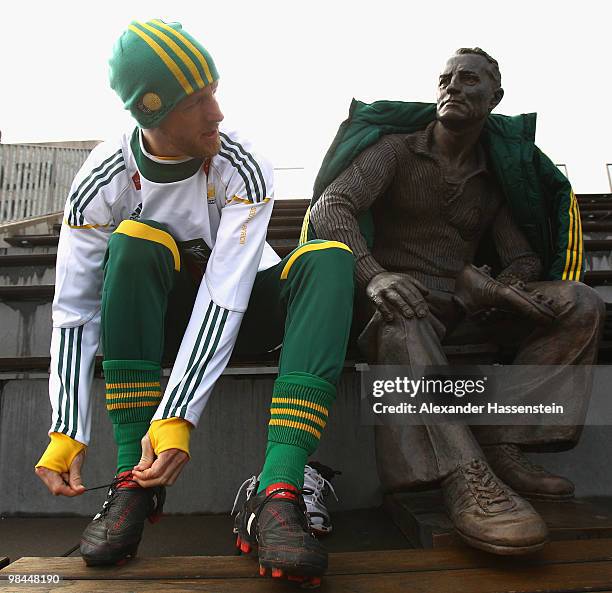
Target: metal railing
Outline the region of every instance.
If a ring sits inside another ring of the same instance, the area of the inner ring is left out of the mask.
[[[0,223],[14,221],[55,212],[62,211],[74,177],[90,152],[90,149],[80,149],[12,144],[0,144]]]

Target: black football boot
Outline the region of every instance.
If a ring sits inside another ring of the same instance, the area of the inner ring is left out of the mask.
[[[101,511],[96,515],[83,532],[80,544],[80,553],[88,566],[110,565],[121,564],[127,559],[136,555],[144,527],[144,522],[147,517],[152,524],[161,518],[166,493],[164,487],[142,488],[132,478],[131,470],[117,475],[112,482]]]
[[[234,530],[237,534],[236,546],[245,554],[257,549],[260,567],[260,575],[264,576],[269,573],[273,578],[285,578],[313,587],[318,586],[327,567],[327,552],[310,531],[309,522],[302,494],[292,487],[278,487],[274,485],[246,500],[242,509],[236,517]]]

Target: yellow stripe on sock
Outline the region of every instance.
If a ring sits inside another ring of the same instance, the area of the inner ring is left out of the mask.
[[[326,426],[326,422],[314,414],[302,411],[289,408],[271,408],[270,412],[273,414],[291,415],[307,419],[317,424],[323,428]]]
[[[164,33],[158,30],[146,23],[138,22],[138,24],[164,41],[178,56],[189,70],[196,82],[199,88],[203,88],[205,84],[195,64],[192,60],[178,44]]]
[[[157,400],[158,401],[148,401],[129,403],[125,403],[107,404],[106,408],[110,411],[110,410],[123,409],[135,408],[148,407],[157,407],[161,401]]]
[[[279,398],[275,397],[271,399],[273,404],[293,404],[300,405],[305,407],[309,407],[327,416],[328,416],[328,411],[325,407],[307,400],[302,400],[294,398]]]
[[[159,44],[145,33],[133,25],[129,25],[129,29],[145,41],[161,59],[175,77],[187,95],[195,93],[193,88],[177,64]]]
[[[161,400],[161,391],[143,391],[139,392],[129,392],[113,394],[106,394],[106,399],[117,399],[133,397],[157,397]]]
[[[136,382],[132,383],[118,383],[106,384],[106,389],[128,388],[141,387],[161,387],[160,382]]]
[[[213,83],[213,78],[208,63],[204,56],[190,40],[174,29],[162,21],[156,19],[151,21],[153,23],[169,32],[185,44],[185,45],[196,57],[204,70],[208,83]]]
[[[283,269],[280,278],[281,280],[286,279],[291,268],[297,259],[302,255],[307,252],[333,248],[337,248],[352,252],[352,251],[346,244],[336,241],[325,241],[325,242],[305,244],[294,252],[289,259]]]
[[[272,419],[269,421],[269,425],[274,426],[282,426],[302,430],[308,432],[312,434],[319,440],[321,436],[321,432],[310,426],[299,422],[281,419]]]
[[[114,232],[127,235],[132,237],[146,240],[158,243],[168,248],[172,253],[174,261],[174,269],[180,272],[180,257],[178,248],[175,241],[171,235],[164,231],[134,220],[123,220]]]

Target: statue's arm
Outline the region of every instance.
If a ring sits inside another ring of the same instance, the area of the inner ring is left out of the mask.
[[[569,181],[548,157],[536,147],[534,151],[533,160],[535,170],[546,198],[546,205],[550,218],[553,243],[552,248],[552,260],[546,273],[546,280],[568,280],[583,281],[586,268],[586,261],[584,251],[580,213],[577,201]]]
[[[507,284],[521,281],[526,283],[539,280],[542,272],[542,263],[539,257],[533,250],[523,234],[512,219],[508,206],[504,204],[500,209],[493,226],[493,235],[497,251],[502,264],[502,272],[498,275],[497,280]]]
[[[363,290],[373,277],[385,271],[373,257],[359,228],[358,217],[361,213],[365,212],[383,195],[393,179],[396,171],[397,156],[388,139],[384,138],[361,153],[342,174],[337,177],[326,189],[312,209],[310,217],[319,238],[343,242],[351,248],[356,259],[356,281]]]

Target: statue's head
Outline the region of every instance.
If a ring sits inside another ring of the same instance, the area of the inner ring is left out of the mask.
[[[439,77],[437,100],[437,118],[446,127],[458,129],[483,122],[492,110],[502,99],[504,92],[501,86],[501,76],[497,61],[484,51],[478,47],[458,49],[448,61]]]

